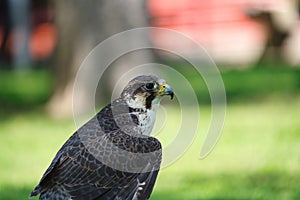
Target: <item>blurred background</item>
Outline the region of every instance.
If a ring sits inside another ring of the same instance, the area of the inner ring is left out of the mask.
[[[36,184],[58,149],[76,128],[72,119],[72,92],[76,73],[84,59],[92,49],[102,41],[117,33],[134,28],[150,26],[175,30],[185,34],[203,46],[216,63],[221,73],[225,85],[227,97],[227,115],[221,139],[211,154],[203,160],[199,159],[200,148],[210,120],[210,97],[204,82],[189,63],[179,57],[163,51],[150,49],[141,50],[123,55],[110,65],[99,83],[99,92],[95,100],[99,106],[106,104],[109,100],[114,84],[122,74],[141,64],[155,62],[166,64],[181,73],[189,80],[197,95],[201,112],[201,122],[197,137],[189,150],[177,162],[161,171],[151,199],[300,199],[300,61],[300,4],[298,0],[229,0],[225,1],[213,0],[130,0],[126,1],[112,0],[92,0],[88,1],[74,0],[0,0],[0,171],[0,199],[25,199]],[[112,52],[121,46],[140,40],[155,44],[162,44],[173,49],[180,49],[188,54],[197,62],[198,56],[188,44],[154,32],[111,47]],[[172,112],[168,116],[168,125],[177,120],[176,116],[180,114],[180,108],[170,105]],[[166,125],[166,138],[168,132],[175,132],[174,127]],[[83,111],[86,99],[82,98]]]

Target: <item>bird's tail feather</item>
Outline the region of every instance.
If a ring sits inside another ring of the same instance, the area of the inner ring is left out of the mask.
[[[40,192],[41,194],[41,187],[39,184],[38,187],[37,185],[31,193],[30,192],[29,198],[31,198],[38,195]]]

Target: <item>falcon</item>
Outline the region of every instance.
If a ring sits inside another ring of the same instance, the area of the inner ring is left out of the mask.
[[[62,200],[66,199],[79,200],[142,200],[149,199],[153,189],[160,167],[162,155],[162,148],[160,142],[155,138],[150,136],[155,121],[156,111],[163,96],[170,95],[172,100],[174,95],[173,90],[164,80],[156,76],[150,75],[142,75],[133,79],[127,84],[119,97],[106,106],[91,119],[76,131],[63,145],[59,150],[38,184],[31,193],[30,197],[36,196],[40,194],[39,199],[44,200]]]

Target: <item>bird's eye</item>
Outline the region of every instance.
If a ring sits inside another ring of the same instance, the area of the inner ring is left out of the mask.
[[[154,83],[147,83],[146,82],[145,87],[147,90],[152,90],[156,88],[156,84]]]

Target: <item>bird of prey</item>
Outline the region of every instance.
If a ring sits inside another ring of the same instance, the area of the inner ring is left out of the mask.
[[[106,106],[72,135],[59,150],[38,184],[31,193],[30,197],[40,195],[39,199],[44,200],[62,200],[66,199],[79,200],[140,200],[149,199],[154,186],[161,162],[162,151],[160,142],[155,138],[150,136],[155,120],[155,115],[161,99],[165,95],[170,95],[172,100],[174,94],[172,88],[162,79],[156,76],[150,75],[142,75],[133,79],[127,84],[119,97]]]

